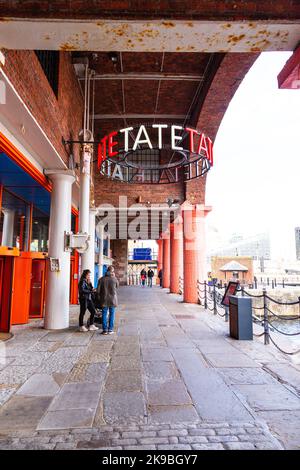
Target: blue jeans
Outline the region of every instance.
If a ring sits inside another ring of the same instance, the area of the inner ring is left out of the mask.
[[[115,307],[103,307],[102,310],[102,320],[103,330],[106,331],[113,331],[114,326],[115,312]],[[109,325],[107,328],[108,312],[109,310]]]

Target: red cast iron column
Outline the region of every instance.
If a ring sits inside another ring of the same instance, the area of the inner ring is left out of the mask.
[[[168,230],[164,235],[163,242],[163,288],[169,288],[170,286],[170,239],[169,237],[170,235]]]
[[[170,293],[179,293],[179,277],[183,277],[183,230],[182,219],[180,215],[170,226]]]
[[[205,229],[204,218],[211,208],[204,205],[193,205],[186,203],[183,207],[183,226],[184,230],[183,237],[183,255],[184,277],[184,302],[191,303],[198,303],[197,280],[203,282],[206,277]]]

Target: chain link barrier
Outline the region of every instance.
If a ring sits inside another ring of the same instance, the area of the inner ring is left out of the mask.
[[[253,310],[262,311],[262,317],[258,318],[253,312],[252,317],[253,323],[263,328],[263,332],[259,334],[253,333],[253,336],[258,337],[264,337],[264,344],[267,345],[271,342],[275,347],[283,353],[289,355],[295,355],[300,353],[300,349],[296,351],[291,352],[283,350],[273,339],[270,334],[270,330],[289,337],[299,336],[300,332],[290,333],[283,331],[273,324],[272,320],[270,320],[270,315],[281,320],[290,321],[294,321],[300,318],[300,312],[299,316],[287,317],[274,313],[269,307],[269,302],[283,306],[290,306],[299,305],[299,313],[300,311],[300,296],[297,301],[289,302],[281,302],[267,295],[266,289],[264,287],[262,294],[253,294],[245,290],[242,285],[237,291],[243,296],[245,295],[251,298],[259,299],[263,299],[263,306],[252,306]],[[226,289],[226,286],[217,286],[214,282],[211,286],[205,281],[203,282],[197,281],[198,302],[206,309],[223,318],[228,322],[228,308],[222,305],[221,302],[223,295],[222,290]],[[224,312],[224,313],[220,313],[220,307]]]

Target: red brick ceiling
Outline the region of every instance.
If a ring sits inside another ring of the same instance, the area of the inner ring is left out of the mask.
[[[106,18],[121,19],[126,18],[130,19],[141,18],[169,18],[215,20],[230,20],[283,19],[281,18],[292,19],[300,18],[299,0],[291,0],[271,1],[267,0],[255,1],[247,1],[225,0],[221,1],[203,0],[106,0],[67,0],[63,1],[59,0],[50,1],[16,0],[0,0],[0,16],[5,17],[46,18],[88,18],[95,19]]]
[[[199,113],[199,95],[201,91],[205,92],[205,86],[210,78],[211,65],[213,56],[223,56],[222,54],[194,53],[126,53],[116,53],[118,61],[114,64],[107,53],[73,53],[75,59],[85,56],[89,57],[89,66],[100,79],[95,80],[95,115],[117,115],[140,114],[139,119],[128,118],[124,119],[95,119],[95,138],[102,138],[107,132],[131,125],[136,125],[143,122],[161,122],[183,124],[191,124],[189,117],[195,110]],[[142,78],[143,74],[155,74],[161,76],[165,74],[172,74],[173,80],[161,79]],[[101,75],[112,74],[112,79],[101,79]],[[192,80],[181,79],[182,74],[186,77],[200,77]],[[136,74],[136,79],[125,79],[132,73]],[[113,79],[115,74],[119,77],[124,74],[124,79]],[[157,115],[157,118],[150,118],[142,115]],[[183,116],[179,119],[173,118],[178,115]],[[161,118],[161,115],[168,115],[168,117]],[[174,76],[179,78],[174,80]]]

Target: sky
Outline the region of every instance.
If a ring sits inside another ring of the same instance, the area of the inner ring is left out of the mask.
[[[229,106],[219,129],[214,145],[214,166],[209,172],[207,179],[206,204],[214,208],[207,218],[208,227],[217,229],[222,238],[226,239],[233,233],[240,233],[245,236],[268,230],[270,234],[273,254],[290,260],[295,256],[294,227],[300,225],[300,90],[279,90],[277,84],[277,76],[292,52],[267,52],[261,54],[245,77]],[[209,248],[213,248],[214,241],[208,242]]]

